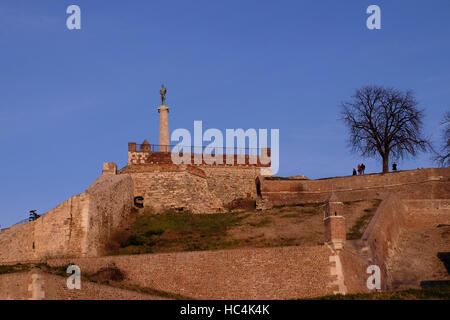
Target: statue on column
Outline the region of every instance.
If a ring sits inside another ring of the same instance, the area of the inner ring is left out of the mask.
[[[166,96],[167,90],[164,86],[164,84],[162,84],[162,87],[160,91],[161,99],[161,104],[164,105],[165,105]]]

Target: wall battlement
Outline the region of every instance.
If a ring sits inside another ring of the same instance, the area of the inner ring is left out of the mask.
[[[205,149],[204,147],[192,147],[190,153],[184,155],[189,160],[187,164],[199,166],[246,166],[265,167],[267,168],[271,166],[270,159],[271,153],[271,149],[269,148],[262,149],[262,154],[258,157],[257,150],[245,149],[236,149],[229,153],[225,152],[214,155],[210,160],[206,160],[202,155],[201,151]],[[152,145],[145,141],[139,145],[133,142],[128,143],[128,165],[145,164],[174,164],[172,158],[172,152],[168,152],[165,150],[174,150],[175,146],[166,146]],[[179,153],[179,156],[183,158],[183,153]],[[164,151],[159,151],[164,148]]]

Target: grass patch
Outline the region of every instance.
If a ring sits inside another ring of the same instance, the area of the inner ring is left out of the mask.
[[[317,210],[303,210],[299,212],[294,212],[285,214],[279,217],[282,218],[304,218],[309,216],[318,214]]]
[[[438,286],[430,288],[422,289],[409,289],[400,291],[388,292],[380,292],[368,293],[354,294],[340,295],[342,294],[325,296],[316,298],[313,300],[426,300],[435,299],[450,300],[450,286]]]
[[[297,218],[301,217],[301,213],[291,213],[283,215],[282,214],[281,218]]]
[[[25,272],[31,270],[31,269],[30,265],[26,264],[22,264],[18,263],[20,264],[10,265],[0,265],[0,274],[7,274],[21,272]]]
[[[66,272],[67,267],[62,266],[54,267],[50,266],[46,263],[34,263],[20,264],[21,263],[14,265],[0,265],[0,274],[16,273],[23,272],[27,272],[33,269],[39,269],[44,272],[62,276],[67,277],[68,275]]]
[[[354,224],[349,231],[346,236],[347,241],[348,240],[356,240],[361,238],[364,232],[370,221],[374,215],[377,208],[381,200],[377,199],[376,199],[372,201],[372,206],[371,208],[367,208],[363,210],[363,214],[359,218]]]
[[[255,223],[251,222],[247,223],[251,226],[254,227],[262,227],[267,225],[270,224],[271,220],[267,217],[266,217],[260,221]]]
[[[352,201],[344,201],[343,204],[345,205],[349,205],[365,201],[363,200],[356,200]]]
[[[305,207],[318,208],[322,206],[324,204],[320,203],[297,203],[297,204],[279,205],[273,206],[274,209],[276,209],[288,207]]]
[[[365,213],[359,218],[351,228],[347,234],[346,237],[347,240],[353,240],[360,239],[362,236],[365,228],[368,224],[370,220],[373,216],[373,214],[367,213]]]
[[[119,244],[109,252],[112,254],[136,254],[162,252],[186,251],[201,250],[212,250],[232,247],[235,243],[232,241],[225,241],[226,231],[237,224],[245,217],[236,213],[218,214],[167,213],[156,215],[142,215],[137,217],[133,225],[124,233],[117,237]]]

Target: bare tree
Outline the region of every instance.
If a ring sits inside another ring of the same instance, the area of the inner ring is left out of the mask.
[[[436,157],[436,159],[441,166],[446,167],[450,167],[450,111],[449,111],[444,115],[444,119],[441,121],[441,125],[443,125],[443,140],[444,142],[441,148],[440,152]]]
[[[341,108],[342,119],[350,130],[350,137],[349,142],[353,151],[360,152],[362,156],[371,157],[379,155],[382,160],[383,173],[389,172],[389,160],[391,156],[397,159],[415,155],[420,151],[425,152],[432,149],[429,139],[422,136],[422,131],[424,111],[417,108],[418,103],[410,90],[404,93],[395,89],[376,86],[367,86],[357,90],[351,100],[342,103]]]

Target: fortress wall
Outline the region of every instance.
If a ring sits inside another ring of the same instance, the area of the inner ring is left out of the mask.
[[[383,194],[383,200],[363,235],[362,240],[367,243],[372,253],[373,264],[378,265],[381,270],[382,289],[388,289],[392,282],[391,268],[392,264],[392,259],[396,254],[397,247],[400,234],[407,230],[414,230],[435,227],[440,224],[450,224],[450,200],[446,199],[439,199],[429,200],[425,199],[417,200],[403,200],[395,193]],[[346,284],[348,279],[350,288],[358,289],[358,285],[363,284],[359,292],[368,291],[365,287],[365,282],[369,275],[364,273],[368,263],[363,259],[344,247],[341,258],[343,261]]]
[[[129,216],[133,205],[134,189],[132,178],[128,175],[109,175],[98,178],[86,191],[89,198],[89,206],[85,212],[80,216],[83,218],[80,224],[82,228],[87,228],[86,238],[82,251],[83,255],[90,256],[97,256],[103,254],[105,246],[109,241],[111,236],[117,231],[127,226]]]
[[[356,253],[348,249],[344,246],[343,250],[340,251],[339,256],[342,264],[342,268],[344,276],[344,282],[346,286],[349,293],[359,293],[370,292],[367,287],[366,283],[367,279],[370,275],[366,273],[367,268],[369,265],[368,261],[364,259]]]
[[[150,295],[133,291],[125,290],[83,280],[81,290],[71,290],[67,288],[67,277],[58,276],[42,272],[38,269],[27,272],[21,272],[5,274],[0,274],[0,300],[24,300],[33,298],[33,292],[28,290],[32,282],[32,277],[38,275],[38,279],[33,287],[40,292],[42,291],[45,295],[39,299],[49,300],[133,300],[137,299],[142,300],[158,300],[162,298]]]
[[[85,193],[76,195],[62,203],[32,223],[34,226],[34,239],[35,247],[33,251],[35,258],[42,259],[47,257],[62,256],[73,256],[81,254],[84,241],[87,230],[86,226],[82,226],[81,222],[82,218],[81,213],[86,210],[89,203],[89,197]]]
[[[14,226],[4,231],[0,232],[0,263],[9,262],[14,262],[35,261],[49,257],[78,255],[81,254],[81,245],[83,242],[86,231],[79,227],[80,216],[77,213],[87,206],[87,197],[84,193],[68,199],[35,221],[29,222]]]
[[[202,168],[206,175],[209,190],[226,205],[236,199],[243,198],[257,199],[256,179],[260,173],[261,168],[255,167],[205,167]]]
[[[222,212],[226,205],[239,198],[257,199],[256,179],[260,172],[260,167],[245,167],[231,166],[227,167],[179,165],[167,164],[143,164],[128,166],[118,172],[121,174],[126,173],[131,175],[134,183],[135,195],[144,197],[144,207],[153,208],[157,213],[165,210],[183,208],[195,213]]]
[[[263,198],[269,199],[273,205],[279,205],[309,202],[323,202],[329,194],[333,190],[342,201],[351,201],[365,199],[371,199],[379,197],[382,192],[395,192],[403,199],[441,199],[450,198],[450,168],[433,168],[431,169],[426,169],[406,171],[382,174],[372,174],[357,176],[342,177],[318,180],[279,180],[263,179],[261,183],[261,190]]]
[[[133,200],[133,185],[130,176],[126,175],[116,176],[100,176],[86,191],[67,200],[34,221],[14,226],[0,233],[0,264],[9,263],[44,260],[53,257],[94,256],[101,254],[105,244],[109,239],[110,234],[124,223],[124,217],[130,213]]]
[[[407,227],[406,222],[406,213],[407,209],[403,202],[396,194],[391,193],[385,195],[374,216],[368,226],[362,237],[362,240],[367,242],[372,252],[373,264],[378,265],[381,270],[381,277],[382,289],[386,289],[391,281],[391,278],[389,272],[389,261],[395,250],[397,245],[397,241],[401,232]]]
[[[407,229],[422,229],[431,227],[435,227],[440,224],[450,224],[450,199],[436,199],[434,200],[405,200],[403,201],[407,208],[405,217]]]
[[[113,263],[126,274],[126,283],[143,287],[149,287],[198,299],[290,299],[311,297],[332,294],[334,289],[331,284],[335,279],[330,274],[330,263],[329,258],[332,253],[328,246],[304,247],[287,247],[185,252],[175,253],[102,257],[100,258],[60,259],[49,261],[49,265],[66,265],[72,261],[80,267],[82,273],[95,273],[101,268]]]
[[[223,211],[223,204],[214,194],[210,192],[205,172],[198,168],[184,165],[179,166],[171,165],[139,165],[126,168],[132,178],[134,185],[134,195],[144,197],[144,208],[149,208],[157,212],[162,212],[169,209],[188,211],[195,213],[206,213]]]
[[[0,264],[7,261],[13,261],[34,260],[35,256],[34,252],[32,249],[34,238],[34,225],[33,221],[28,223],[13,226],[7,229],[3,229],[0,233]]]

